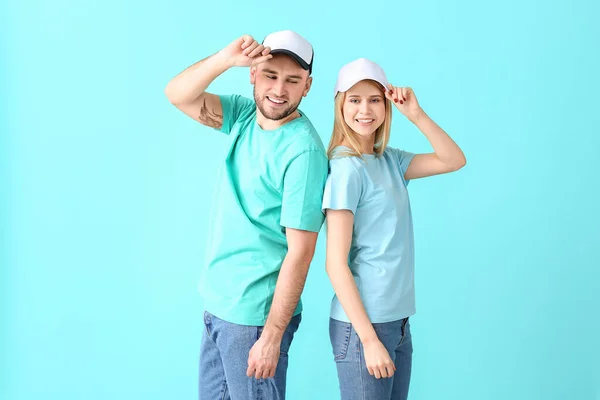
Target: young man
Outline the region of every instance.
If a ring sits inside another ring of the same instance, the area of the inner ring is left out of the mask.
[[[309,119],[297,107],[310,90],[312,78],[313,49],[309,42],[291,30],[269,34],[261,45],[250,36],[242,36],[217,53],[187,68],[168,84],[166,93],[171,102],[184,113],[201,123],[229,135],[231,142],[218,182],[212,211],[206,265],[202,275],[200,287],[205,306],[204,320],[206,329],[201,345],[199,390],[201,399],[285,399],[287,355],[293,336],[300,322],[301,303],[300,298],[319,231],[324,218],[320,208],[328,167],[324,146]],[[219,96],[204,91],[216,77],[235,65],[250,67],[250,81],[254,86],[254,101],[237,95]]]

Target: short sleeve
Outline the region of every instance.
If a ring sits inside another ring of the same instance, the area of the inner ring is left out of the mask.
[[[395,151],[396,155],[401,171],[401,173],[406,185],[408,185],[409,181],[404,178],[404,177],[409,166],[412,160],[415,155],[414,153],[408,152],[402,150],[396,149]]]
[[[282,205],[280,224],[284,227],[315,232],[319,232],[324,219],[321,209],[324,187],[327,177],[328,161],[323,151],[311,150],[301,154],[294,159],[287,168],[284,178]]]
[[[240,95],[220,95],[219,97],[221,104],[223,115],[223,122],[220,131],[226,134],[229,134],[236,121],[242,116],[253,110],[255,106],[253,101]]]
[[[330,164],[330,171],[327,180],[323,197],[322,211],[329,209],[336,210],[349,210],[355,215],[362,191],[362,180],[358,170],[352,163],[349,158],[333,159]]]

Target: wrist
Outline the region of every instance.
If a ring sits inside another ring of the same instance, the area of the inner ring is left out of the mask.
[[[278,329],[280,328],[265,325],[265,326],[262,333],[261,334],[261,338],[269,342],[281,342],[283,335],[283,330]]]
[[[364,346],[369,346],[379,341],[379,340],[375,332],[374,332],[371,334],[365,335],[364,337],[360,338],[363,345]]]
[[[428,117],[427,115],[421,107],[417,111],[408,116],[409,120],[416,125],[417,125],[422,121]]]
[[[216,61],[225,69],[228,69],[235,66],[234,58],[228,56],[224,51],[224,49],[222,49],[215,54]]]

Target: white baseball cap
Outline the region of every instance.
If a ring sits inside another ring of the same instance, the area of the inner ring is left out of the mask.
[[[367,79],[374,80],[387,88],[388,82],[385,74],[382,68],[377,64],[365,58],[360,58],[345,65],[340,69],[335,87],[334,96],[339,92],[345,92],[358,82]]]
[[[314,52],[312,46],[308,41],[298,34],[290,30],[285,30],[272,33],[266,36],[262,44],[271,48],[271,54],[285,54],[294,58],[300,65],[304,69],[309,71],[309,75],[312,71],[313,59]]]

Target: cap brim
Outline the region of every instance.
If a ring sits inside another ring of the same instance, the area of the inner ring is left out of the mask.
[[[349,89],[359,82],[365,80],[370,80],[378,83],[385,89],[383,90],[387,89],[387,84],[389,83],[385,82],[385,83],[378,79],[374,78],[371,76],[361,76],[363,77],[358,77],[336,88],[335,94],[348,91]]]
[[[302,58],[295,53],[291,51],[284,49],[273,49],[275,50],[271,50],[270,54],[284,54],[289,56],[293,58],[304,70],[308,70],[310,73],[312,69],[312,63],[310,64],[306,63]]]

